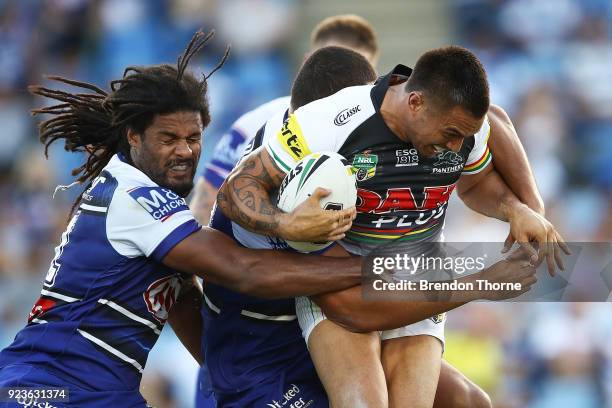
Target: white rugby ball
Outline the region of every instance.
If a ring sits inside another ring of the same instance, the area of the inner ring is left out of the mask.
[[[297,163],[285,177],[279,188],[277,206],[285,212],[290,212],[307,199],[319,187],[331,190],[331,194],[320,200],[321,208],[331,210],[340,210],[354,206],[357,198],[356,180],[350,166],[344,157],[334,152],[319,152],[310,154]],[[286,241],[289,246],[301,252],[312,252],[324,249],[332,244],[332,242],[306,242]]]

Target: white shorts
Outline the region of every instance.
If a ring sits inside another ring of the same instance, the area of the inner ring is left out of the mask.
[[[396,329],[380,331],[381,341],[402,337],[406,337],[420,335],[429,335],[438,339],[444,348],[445,342],[444,333],[444,329],[446,321],[446,313]],[[310,334],[317,324],[327,319],[321,309],[308,297],[296,297],[296,312],[302,333],[307,345]]]

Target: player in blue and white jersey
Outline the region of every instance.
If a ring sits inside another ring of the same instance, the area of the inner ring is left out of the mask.
[[[184,199],[193,187],[193,178],[200,155],[202,130],[210,123],[206,77],[201,79],[186,71],[190,58],[213,36],[197,32],[176,66],[166,65],[127,68],[122,78],[111,83],[111,91],[107,92],[93,85],[57,77],[52,79],[79,88],[75,94],[41,87],[31,87],[33,93],[59,101],[57,105],[34,111],[52,115],[40,125],[41,140],[47,147],[57,140],[64,140],[66,150],[85,152],[86,160],[74,173],[86,189],[75,203],[74,212],[46,275],[40,297],[32,309],[26,325],[16,336],[12,344],[0,352],[0,388],[31,387],[69,388],[69,401],[36,402],[49,407],[142,407],[146,404],[138,389],[148,355],[165,323],[169,320],[180,338],[201,364],[200,342],[201,324],[197,302],[177,315],[172,307],[179,298],[202,300],[201,288],[194,282],[195,275],[239,293],[271,298],[320,293],[354,286],[360,279],[360,262],[356,260],[335,260],[276,251],[253,251],[238,245],[225,234],[200,226],[193,217]],[[342,228],[349,225],[353,209],[342,214]],[[1,407],[20,407],[19,401],[1,402]]]

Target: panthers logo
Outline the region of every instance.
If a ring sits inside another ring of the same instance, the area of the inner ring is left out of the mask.
[[[462,164],[463,160],[462,156],[452,151],[448,150],[443,152],[438,153],[437,160],[434,164],[434,166],[456,166]]]

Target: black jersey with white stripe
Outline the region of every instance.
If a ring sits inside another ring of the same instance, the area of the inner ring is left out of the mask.
[[[83,194],[81,203],[63,235],[44,281],[40,297],[33,307],[26,326],[16,336],[14,342],[0,353],[0,367],[19,363],[39,365],[61,377],[93,390],[133,390],[138,388],[148,354],[155,343],[168,317],[168,313],[179,293],[183,275],[161,264],[161,260],[176,244],[200,228],[183,199],[171,190],[158,185],[136,168],[115,156]]]
[[[394,70],[379,79],[375,85],[348,87],[331,96],[310,103],[298,109],[279,126],[277,117],[265,126],[264,145],[280,169],[287,172],[301,159],[312,152],[333,151],[341,154],[351,163],[356,174],[358,188],[357,217],[342,243],[350,252],[362,254],[381,244],[394,240],[437,240],[442,231],[448,200],[460,176],[479,172],[491,162],[491,156],[487,144],[490,127],[487,119],[477,134],[464,139],[460,152],[446,150],[433,157],[422,156],[411,143],[400,140],[384,122],[380,109],[391,80],[407,79],[412,72],[410,68],[399,64]]]

